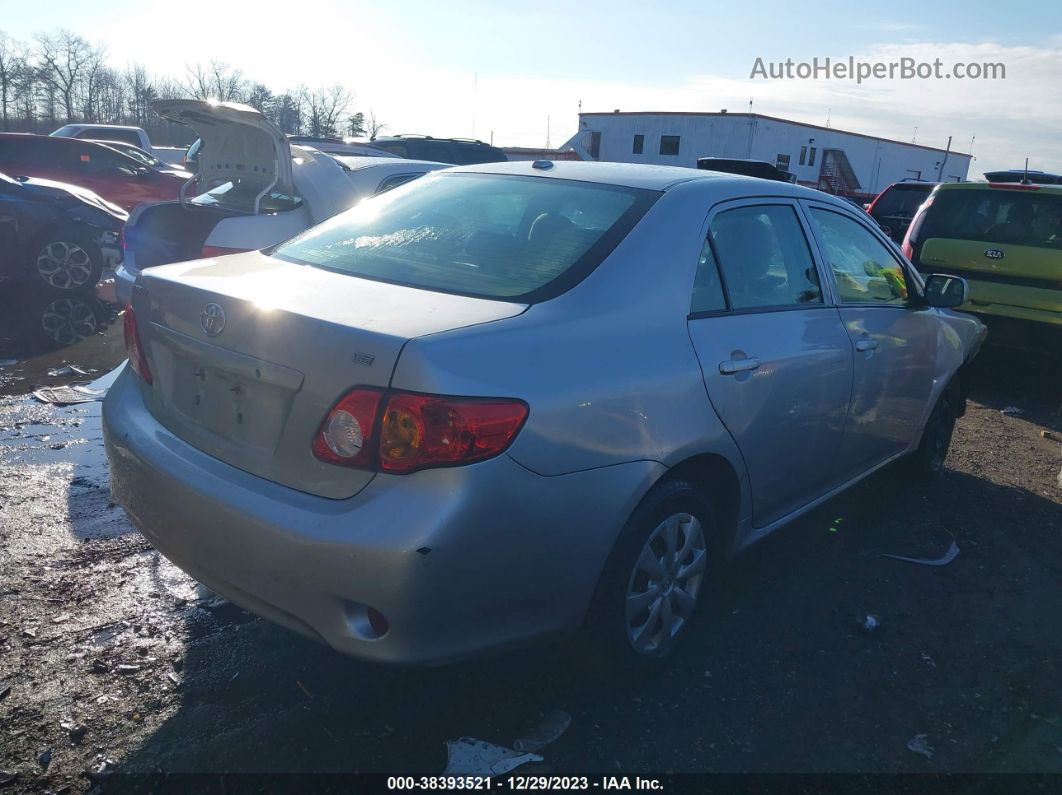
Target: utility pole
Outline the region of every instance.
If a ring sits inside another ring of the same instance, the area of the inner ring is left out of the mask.
[[[948,158],[952,141],[952,136],[949,136],[947,145],[945,153],[939,168],[937,181],[939,182],[942,181],[942,177],[944,168]]]

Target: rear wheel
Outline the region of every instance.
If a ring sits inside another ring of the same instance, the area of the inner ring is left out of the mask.
[[[41,237],[31,248],[29,262],[29,276],[37,285],[67,292],[91,289],[98,282],[102,272],[102,258],[99,248],[76,232],[60,229]]]
[[[650,669],[659,665],[673,652],[682,637],[687,635],[703,601],[715,583],[721,554],[716,523],[711,505],[700,490],[690,482],[676,480],[659,484],[650,491],[628,521],[606,565],[591,614],[591,628],[597,648],[606,654],[605,661],[608,666],[622,671]]]

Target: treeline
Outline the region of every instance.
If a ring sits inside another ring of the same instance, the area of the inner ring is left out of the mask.
[[[15,40],[0,30],[0,130],[48,133],[67,123],[128,124],[145,128],[156,145],[188,145],[195,136],[190,128],[160,119],[149,107],[156,99],[193,98],[241,102],[259,109],[286,133],[334,137],[374,136],[384,127],[371,112],[367,115],[353,110],[354,93],[339,83],[311,90],[304,85],[277,94],[264,84],[245,77],[240,70],[220,61],[187,66],[183,77],[153,76],[139,63],[120,69],[108,65],[106,46],[92,44],[75,34],[63,29],[36,36],[29,42]]]

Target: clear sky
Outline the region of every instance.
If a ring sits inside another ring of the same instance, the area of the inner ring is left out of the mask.
[[[751,98],[757,112],[831,126],[911,141],[942,147],[952,135],[954,149],[975,154],[971,177],[988,168],[1019,167],[1028,155],[1032,168],[1062,169],[1062,3],[1037,0],[1030,2],[839,2],[745,2],[546,0],[519,3],[406,0],[391,3],[338,0],[271,2],[147,2],[143,0],[0,0],[0,31],[28,40],[37,32],[64,27],[107,47],[113,66],[142,62],[154,73],[182,76],[187,64],[219,58],[279,91],[303,83],[312,86],[341,82],[355,91],[358,110],[374,110],[392,132],[474,136],[505,145],[545,145],[559,145],[575,132],[579,102],[585,110],[745,110]],[[749,76],[757,56],[768,61],[805,61],[815,57],[886,62],[907,56],[922,61],[1004,63],[1006,80],[880,80],[861,84],[840,80],[752,80]]]

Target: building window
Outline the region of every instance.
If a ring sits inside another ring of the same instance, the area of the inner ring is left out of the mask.
[[[589,149],[589,154],[594,160],[598,160],[600,155],[601,137],[601,131],[592,131]]]
[[[799,165],[803,166],[806,164],[807,150],[807,146],[801,146],[800,150],[799,161]]]
[[[680,136],[674,135],[662,135],[660,139],[660,147],[659,151],[660,155],[675,156],[679,154],[680,144]]]
[[[644,134],[634,134],[632,154],[643,154],[644,142]]]
[[[810,148],[808,163],[809,166],[815,166],[816,151],[816,147]]]
[[[791,156],[787,154],[778,154],[776,158],[776,166],[779,170],[789,172]]]

